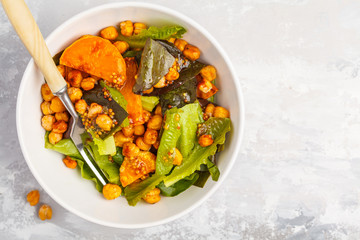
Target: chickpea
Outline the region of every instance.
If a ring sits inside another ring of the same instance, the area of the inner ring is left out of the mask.
[[[143,137],[138,137],[136,140],[136,144],[139,148],[140,149],[144,151],[149,151],[151,147],[151,145],[150,144],[146,144],[144,141]]]
[[[132,137],[134,135],[135,129],[132,125],[129,125],[129,126],[122,128],[122,131],[125,137]]]
[[[162,105],[158,104],[155,109],[154,113],[155,115],[159,115],[162,116],[162,111],[161,106]]]
[[[118,51],[122,54],[126,51],[128,50],[129,46],[129,44],[127,42],[123,41],[117,41],[112,44],[118,49]]]
[[[210,117],[212,117],[214,113],[215,107],[214,105],[210,103],[210,104],[207,105],[205,109],[205,114]]]
[[[27,200],[31,206],[35,206],[39,201],[40,195],[38,190],[32,190],[34,191],[30,191],[27,195]]]
[[[160,81],[153,86],[155,88],[162,88],[166,86],[166,81],[165,77],[163,77],[159,80]]]
[[[142,30],[147,28],[147,26],[143,23],[137,22],[139,23],[134,23],[134,30],[133,34],[135,35],[139,34]]]
[[[180,151],[176,148],[175,147],[175,152],[174,156],[175,154],[173,161],[173,165],[181,165],[183,158],[183,157]]]
[[[142,92],[145,94],[150,94],[152,91],[153,93],[154,87],[149,88],[151,89],[145,90]]]
[[[230,116],[230,115],[229,111],[225,108],[218,106],[216,108],[215,106],[214,113],[214,117],[223,118],[229,118]]]
[[[52,103],[45,101],[41,103],[41,109],[43,114],[46,115],[53,114],[54,112],[51,108],[51,104]]]
[[[95,82],[96,82],[94,78],[90,77],[86,78],[81,81],[81,88],[86,91],[93,89],[95,86]]]
[[[115,199],[120,196],[122,191],[119,185],[110,183],[109,183],[104,186],[102,191],[103,195],[107,200],[111,200]]]
[[[180,51],[184,51],[186,45],[188,44],[187,41],[186,41],[182,39],[176,39],[174,43],[174,44]]]
[[[176,69],[172,68],[170,68],[169,72],[165,75],[165,79],[169,81],[171,81],[175,80],[179,78],[179,73]]]
[[[193,61],[197,60],[200,56],[200,52],[199,48],[196,47],[192,45],[188,44],[185,47],[185,49],[183,51],[184,56],[189,59]]]
[[[90,118],[94,118],[95,117],[102,112],[103,108],[102,106],[96,103],[91,103],[88,113],[88,117]]]
[[[200,137],[198,141],[201,147],[205,147],[210,146],[213,142],[212,136],[210,135],[204,135],[200,136]]]
[[[153,204],[159,202],[161,198],[160,195],[160,189],[156,188],[154,188],[154,189],[148,192],[143,198],[145,201],[151,204]]]
[[[48,205],[42,205],[39,210],[38,214],[40,219],[43,221],[47,219],[49,219],[49,221],[52,217],[52,210],[50,206]]]
[[[71,102],[75,103],[78,99],[79,101],[83,95],[83,94],[80,88],[74,87],[70,87],[68,90],[68,94],[71,101]]]
[[[44,83],[46,84],[44,84],[41,86],[41,90],[42,98],[46,101],[51,101],[51,99],[55,97],[52,93],[48,85],[49,84]]]
[[[144,142],[151,145],[152,143],[153,145],[156,141],[158,136],[158,132],[155,130],[151,129],[147,129],[144,135]]]
[[[66,132],[66,131],[68,127],[67,123],[65,121],[61,120],[62,121],[58,121],[53,124],[53,130],[51,130],[55,133],[62,133]]]
[[[161,142],[157,140],[153,145],[153,147],[157,150],[159,147],[160,143]]]
[[[64,162],[65,166],[71,169],[75,169],[77,166],[77,161],[72,159],[68,156],[66,156],[63,160],[63,164]]]
[[[63,77],[65,77],[66,73],[66,67],[63,65],[57,65],[57,68],[60,73],[62,76]]]
[[[47,115],[43,116],[41,120],[42,124],[42,127],[47,131],[51,131],[53,129],[53,125],[55,121],[55,117],[52,115]]]
[[[218,90],[216,86],[211,82],[203,79],[197,85],[197,97],[200,98],[207,99],[214,95]]]
[[[82,79],[83,79],[82,74],[79,70],[71,70],[68,74],[68,79],[67,79],[69,83],[70,83],[72,87],[80,88]]]
[[[122,154],[126,157],[136,157],[140,152],[140,151],[139,147],[134,144],[135,143],[128,142],[123,144]]]
[[[144,121],[144,122],[148,122],[151,116],[151,113],[145,110],[144,109],[142,113]]]
[[[133,23],[131,21],[127,20],[122,22],[121,21],[120,26],[121,34],[124,36],[131,36],[133,34],[134,28]]]
[[[109,40],[113,40],[117,38],[118,37],[118,33],[117,29],[113,26],[110,26],[105,28],[100,31],[100,35],[101,37]]]
[[[62,133],[56,133],[52,131],[51,131],[49,135],[48,134],[49,142],[54,145],[56,144],[62,139],[63,135]]]
[[[79,114],[83,114],[85,113],[88,106],[85,100],[83,99],[79,99],[81,100],[76,101],[75,105],[75,109]]]
[[[171,38],[167,40],[169,42],[174,44],[176,39],[177,38]]]
[[[140,136],[144,134],[145,130],[145,129],[144,125],[138,125],[134,126],[134,135]]]
[[[147,124],[147,127],[148,129],[159,130],[161,129],[162,121],[162,116],[159,115],[155,115],[151,117]]]
[[[58,97],[54,97],[51,101],[50,109],[54,112],[56,113],[57,112],[62,112],[66,111],[66,109],[62,102]]]
[[[106,131],[110,131],[113,123],[111,118],[106,114],[99,114],[96,119],[96,123],[102,130]]]
[[[55,113],[55,119],[58,121],[62,120],[66,122],[70,121],[69,120],[69,114],[66,112],[57,112],[59,113]]]
[[[119,147],[123,147],[124,143],[131,142],[134,140],[131,138],[125,137],[123,133],[121,132],[123,131],[118,131],[114,136],[115,141],[115,145]]]
[[[214,66],[209,65],[201,69],[200,73],[203,78],[208,81],[213,81],[216,77],[216,70]]]
[[[212,83],[208,81],[204,80],[203,80],[197,85],[199,86],[197,86],[200,91],[204,93],[208,93],[212,88]]]

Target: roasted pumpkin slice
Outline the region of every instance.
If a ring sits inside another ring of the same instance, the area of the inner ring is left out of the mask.
[[[133,182],[149,173],[154,172],[155,170],[155,165],[156,157],[153,153],[149,152],[145,152],[141,151],[137,157],[131,158],[125,157],[123,162],[120,168],[120,180],[123,187],[125,187]]]
[[[66,48],[60,58],[60,64],[91,74],[106,80],[112,83],[116,86],[121,86],[126,79],[126,67],[125,62],[122,56],[115,46],[108,40],[96,36],[86,35],[76,41]]]
[[[132,58],[125,58],[126,68],[126,79],[127,79],[124,84],[120,91],[121,93],[124,97],[127,102],[128,102],[126,110],[127,111],[129,115],[129,119],[130,123],[135,125],[139,125],[144,123],[142,103],[141,100],[141,96],[139,95],[134,94],[132,89],[136,81],[135,77],[137,73],[138,69],[137,63],[134,57],[130,57]]]

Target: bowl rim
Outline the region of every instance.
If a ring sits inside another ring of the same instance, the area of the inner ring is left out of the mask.
[[[94,223],[105,226],[110,227],[126,229],[134,229],[151,227],[167,223],[179,218],[187,214],[199,206],[213,194],[221,185],[228,175],[238,157],[243,137],[245,116],[245,112],[243,96],[241,87],[235,72],[235,70],[229,58],[221,46],[213,36],[203,27],[194,20],[187,16],[177,11],[157,4],[141,2],[118,2],[99,5],[86,10],[79,13],[70,18],[54,29],[46,39],[46,42],[51,42],[59,32],[60,32],[67,26],[89,14],[111,8],[136,7],[159,11],[169,14],[181,19],[185,22],[192,26],[202,33],[220,53],[221,56],[227,64],[236,87],[236,91],[238,96],[240,121],[238,131],[233,131],[233,141],[236,140],[238,146],[232,154],[229,163],[226,168],[222,173],[222,176],[215,185],[198,200],[182,211],[174,215],[155,221],[149,223],[135,224],[124,224],[108,222],[91,217],[79,211],[61,200],[47,185],[40,177],[31,163],[29,154],[26,150],[25,144],[20,127],[21,120],[19,116],[21,107],[22,95],[25,89],[24,79],[26,79],[31,69],[35,64],[33,59],[31,58],[24,72],[20,85],[17,97],[16,112],[16,123],[17,133],[22,153],[29,168],[35,178],[43,189],[60,205],[70,212],[82,218]]]

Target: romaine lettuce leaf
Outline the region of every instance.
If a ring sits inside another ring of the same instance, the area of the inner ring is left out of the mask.
[[[110,155],[112,156],[116,154],[116,149],[114,137],[111,135],[104,139],[98,138],[96,137],[94,132],[91,130],[87,131],[90,133],[96,146],[98,147],[99,154],[102,155]]]
[[[134,206],[136,205],[138,201],[140,201],[142,197],[143,197],[150,191],[156,187],[165,177],[166,176],[161,176],[157,174],[155,174],[140,182],[133,183],[124,188],[125,197],[127,200],[129,205]]]
[[[213,144],[207,147],[201,147],[197,142],[194,149],[187,158],[183,158],[183,163],[179,166],[175,167],[171,174],[164,179],[165,186],[170,186],[187,176],[200,169],[201,164],[206,164],[208,157],[215,154],[217,150],[217,145],[225,143],[225,135],[230,129],[230,118],[211,118],[202,124],[202,129],[207,131],[203,131],[202,134],[211,134],[214,140]]]
[[[203,188],[208,179],[210,175],[209,171],[196,171],[197,174],[198,172],[199,178],[197,180],[193,185],[198,187]]]
[[[119,165],[120,167],[121,165],[124,160],[124,156],[122,154],[122,148],[118,147],[116,147],[116,154],[113,156],[112,157],[113,161]]]
[[[206,163],[208,170],[212,178],[212,180],[217,181],[220,175],[220,172],[217,166],[212,162],[208,159]]]
[[[162,195],[170,197],[175,196],[179,194],[187,189],[197,181],[199,177],[199,174],[195,172],[196,173],[191,174],[191,175],[180,180],[174,184],[168,187],[165,186],[163,182],[162,182],[157,186],[160,190]]]
[[[47,131],[45,135],[45,147],[46,149],[50,149],[56,151],[72,158],[82,159],[81,155],[75,145],[71,139],[63,139],[59,141],[56,145],[51,144],[48,139],[48,135],[51,133]]]
[[[165,47],[160,44],[156,41],[148,38],[145,45],[142,55],[140,65],[138,72],[138,77],[135,84],[133,88],[133,92],[137,94],[141,94],[145,90],[152,88],[156,84],[168,73],[169,69],[173,64],[176,59],[167,51]]]
[[[166,40],[173,37],[176,38],[182,38],[182,36],[186,31],[187,30],[183,27],[179,26],[165,26],[161,28],[155,27],[156,26],[152,26],[147,29],[142,30],[139,34],[128,37],[124,36],[120,34],[119,35],[116,40],[126,41],[132,49],[133,48],[143,48],[145,44],[147,39],[151,38],[152,39],[161,39]]]
[[[141,96],[141,100],[143,109],[148,110],[146,111],[152,112],[155,107],[159,102],[159,97],[155,96]]]

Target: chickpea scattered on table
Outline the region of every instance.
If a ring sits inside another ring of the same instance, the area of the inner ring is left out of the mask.
[[[49,221],[52,217],[52,210],[50,206],[45,204],[41,206],[38,213],[40,219],[44,221],[44,220],[49,219]]]
[[[38,190],[34,190],[30,191],[27,195],[27,200],[31,206],[35,206],[39,201],[40,197],[40,194]]]

